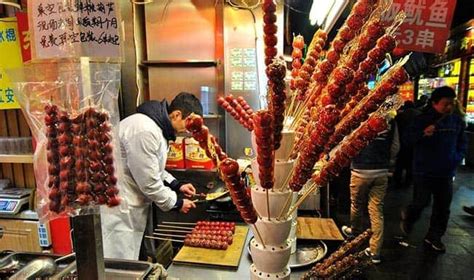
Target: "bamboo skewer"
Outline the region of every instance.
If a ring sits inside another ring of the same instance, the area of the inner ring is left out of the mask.
[[[183,235],[166,234],[160,233],[153,233],[153,235],[165,237],[174,237],[181,238],[185,238],[185,236]]]
[[[270,215],[270,209],[269,194],[269,189],[266,189],[266,201],[267,211],[268,217],[267,217],[270,222],[271,213]]]
[[[256,225],[254,224],[252,224],[252,226],[257,234],[259,239],[260,239],[261,242],[264,249],[266,249],[266,247],[264,243],[263,238],[262,238],[260,233]]]
[[[193,231],[191,230],[183,230],[167,229],[156,229],[153,231],[158,232],[171,232],[186,233],[190,233]]]
[[[161,223],[165,224],[176,225],[196,225],[197,223],[181,222],[174,222],[164,221]]]
[[[312,184],[310,188],[302,195],[302,197],[297,200],[297,201],[288,212],[286,216],[287,217],[293,214],[293,213],[304,201],[318,186],[319,185],[313,184]]]
[[[284,211],[290,202],[291,200],[292,194],[290,193],[289,197],[287,199],[284,206],[278,216],[277,219],[281,219],[283,214],[284,214]],[[293,175],[295,169],[295,165],[294,164],[291,170],[285,180],[283,186],[287,186],[288,185],[290,180]]]
[[[285,118],[289,117],[287,116],[292,116],[292,114],[291,114],[293,109],[293,105],[294,106],[297,94],[298,93],[294,93],[291,98],[291,100],[289,106],[288,106],[286,111],[285,114]]]
[[[292,199],[292,193],[294,192],[291,192],[286,201],[284,207],[282,207],[281,211],[278,217],[278,219],[281,219],[284,214],[285,209],[287,208],[290,203]]]
[[[295,169],[295,165],[294,164],[291,170],[285,180],[283,185],[284,187],[288,187],[289,189],[289,186],[288,185],[291,179],[291,178],[293,175]]]
[[[164,228],[168,228],[183,229],[192,230],[192,228],[188,227],[175,226],[169,225],[157,225],[157,228],[161,227]]]
[[[157,237],[149,236],[145,236],[145,238],[159,240],[168,241],[177,242],[184,243],[184,241],[183,240],[179,240],[167,238]]]

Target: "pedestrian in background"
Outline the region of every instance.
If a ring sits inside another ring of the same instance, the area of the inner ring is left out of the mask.
[[[465,123],[459,115],[453,114],[455,93],[452,88],[446,86],[435,89],[432,93],[428,109],[416,117],[414,121],[403,140],[414,149],[413,171],[414,179],[414,188],[417,190],[411,204],[402,211],[400,227],[405,236],[409,234],[414,224],[419,218],[422,211],[426,206],[433,195],[433,204],[429,230],[424,239],[425,244],[434,250],[440,252],[445,252],[445,247],[441,239],[447,228],[450,212],[450,208],[453,192],[453,179],[456,168],[464,157],[466,149],[466,142],[464,133]]]
[[[342,231],[347,236],[354,236],[358,235],[364,231],[363,225],[364,221],[363,217],[366,209],[368,209],[371,229],[373,233],[369,242],[369,248],[366,249],[366,254],[370,256],[373,263],[377,264],[381,262],[381,250],[383,241],[384,223],[383,208],[386,191],[388,184],[389,168],[395,164],[395,158],[398,153],[399,147],[399,139],[397,126],[395,121],[391,121],[390,128],[382,132],[363,149],[357,157],[353,159],[351,166],[351,178],[350,185],[351,207],[350,219],[351,227],[343,226]]]

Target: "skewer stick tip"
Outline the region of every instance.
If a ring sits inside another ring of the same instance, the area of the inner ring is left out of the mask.
[[[266,249],[266,245],[264,243],[263,238],[262,238],[257,226],[255,225],[257,224],[252,224],[253,228],[254,226],[255,231],[257,234],[258,238],[260,241],[264,249]]]

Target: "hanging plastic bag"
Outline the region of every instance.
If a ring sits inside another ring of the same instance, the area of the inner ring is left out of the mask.
[[[34,156],[34,168],[37,187],[36,194],[36,209],[42,223],[58,216],[79,214],[79,209],[90,210],[86,208],[96,205],[116,206],[120,204],[119,191],[117,187],[117,179],[120,175],[120,152],[118,138],[119,117],[118,104],[118,95],[120,83],[120,64],[92,63],[83,62],[56,62],[31,64],[21,69],[10,71],[17,88],[17,97],[37,144]]]

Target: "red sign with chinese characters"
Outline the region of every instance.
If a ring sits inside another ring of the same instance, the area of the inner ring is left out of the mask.
[[[23,61],[24,62],[31,60],[31,50],[30,33],[28,25],[28,14],[25,12],[18,12],[16,13],[18,28],[20,42]]]
[[[449,36],[450,28],[456,3],[456,0],[393,0],[391,10],[384,15],[385,19],[389,20],[393,19],[398,12],[403,11],[406,13],[406,18],[396,33],[398,42],[398,47],[408,50],[414,51],[434,53],[441,53],[445,52],[446,42]]]
[[[407,82],[401,85],[399,89],[399,93],[403,100],[406,101],[414,101],[414,87],[413,82],[409,81],[407,81]]]

